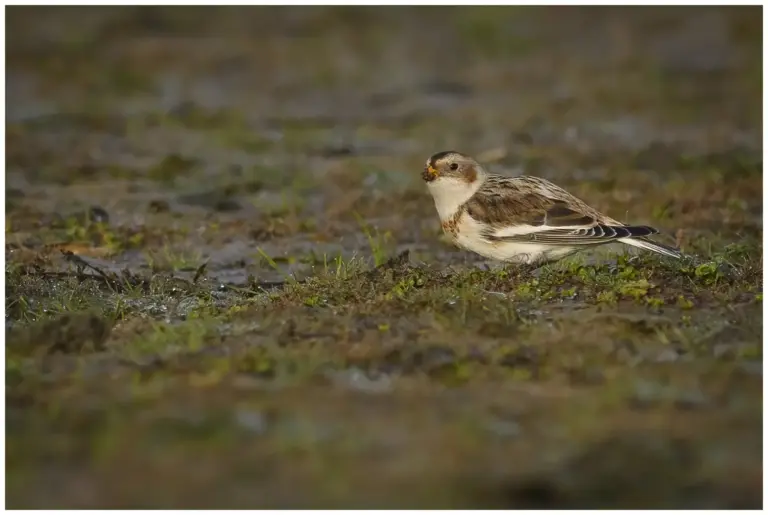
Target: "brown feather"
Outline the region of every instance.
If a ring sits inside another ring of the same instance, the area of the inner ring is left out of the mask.
[[[467,202],[467,212],[477,220],[495,227],[501,227],[515,224],[546,225],[554,227],[589,226],[601,223],[612,225],[623,225],[601,214],[561,188],[545,180],[527,176],[512,178],[490,176],[482,188]]]

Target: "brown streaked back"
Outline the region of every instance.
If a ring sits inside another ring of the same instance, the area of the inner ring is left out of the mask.
[[[468,214],[478,221],[497,228],[517,224],[538,226],[543,225],[554,227],[581,226],[591,226],[599,223],[604,224],[621,226],[622,224],[603,215],[563,189],[546,180],[529,176],[522,176],[513,178],[498,176],[489,176],[483,185],[465,205]]]

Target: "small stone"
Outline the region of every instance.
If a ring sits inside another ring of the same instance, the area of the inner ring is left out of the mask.
[[[26,195],[24,191],[16,188],[9,188],[7,189],[6,190],[6,200],[13,199],[20,199],[25,197]]]
[[[714,357],[718,359],[724,358],[726,359],[735,357],[735,349],[733,345],[725,343],[721,343],[713,346],[712,352]]]
[[[646,381],[639,381],[635,384],[633,394],[631,398],[631,402],[635,407],[642,408],[647,407],[664,399],[665,393],[663,386]]]
[[[762,362],[756,361],[747,361],[749,362],[744,362],[740,364],[740,368],[747,373],[762,376],[763,366]]]
[[[506,438],[511,438],[519,436],[522,432],[520,425],[514,421],[510,420],[496,419],[491,419],[486,424],[486,428],[495,435]]]
[[[248,411],[238,410],[235,415],[235,420],[239,426],[252,432],[258,434],[264,434],[267,429],[267,423],[266,419],[262,413],[255,411]]]
[[[168,202],[164,200],[151,200],[148,205],[148,211],[152,213],[158,213],[167,212],[170,210],[170,206]]]
[[[455,363],[457,359],[455,351],[448,347],[437,345],[432,345],[416,352],[414,356],[414,364],[418,367],[428,370],[437,369],[447,365],[451,365]]]
[[[704,393],[698,390],[689,390],[687,391],[677,392],[675,400],[675,406],[682,409],[692,409],[704,406],[709,403],[709,400]]]
[[[109,215],[106,210],[98,206],[92,206],[89,211],[88,215],[91,222],[94,223],[101,223],[105,224],[109,223]]]
[[[699,390],[681,390],[656,383],[645,381],[638,381],[635,385],[635,390],[631,400],[635,407],[644,408],[651,406],[658,403],[672,403],[677,407],[683,409],[692,409],[704,406],[709,403],[709,399],[704,393]]]
[[[673,349],[666,349],[660,353],[656,358],[656,362],[663,363],[670,362],[674,362],[679,359],[679,355],[677,351]]]
[[[185,318],[194,310],[198,308],[200,303],[197,297],[193,296],[189,296],[180,300],[176,307],[176,312],[179,317]]]
[[[349,369],[337,372],[331,372],[327,374],[335,383],[353,390],[375,394],[386,393],[392,390],[392,384],[389,376],[382,374],[378,375],[378,377],[372,378],[364,371],[356,367],[353,367]]]

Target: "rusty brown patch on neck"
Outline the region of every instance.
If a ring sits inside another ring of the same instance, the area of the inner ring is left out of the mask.
[[[441,223],[443,231],[447,234],[454,239],[458,236],[458,225],[465,208],[462,206],[449,218],[445,220]]]
[[[472,184],[477,178],[477,171],[475,167],[473,166],[469,166],[464,173],[464,179],[468,184]]]

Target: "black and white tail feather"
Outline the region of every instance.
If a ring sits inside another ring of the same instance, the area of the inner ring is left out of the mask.
[[[575,228],[538,226],[532,232],[501,236],[493,234],[486,234],[487,239],[494,241],[537,243],[543,245],[580,247],[601,245],[615,242],[619,242],[674,258],[680,259],[682,255],[680,251],[666,245],[651,241],[645,237],[660,233],[657,229],[649,226],[639,226],[596,224],[588,226]]]
[[[640,248],[678,259],[682,259],[682,253],[678,250],[672,247],[655,242],[652,242],[642,237],[636,237],[634,238],[628,238],[620,240],[624,243]]]

